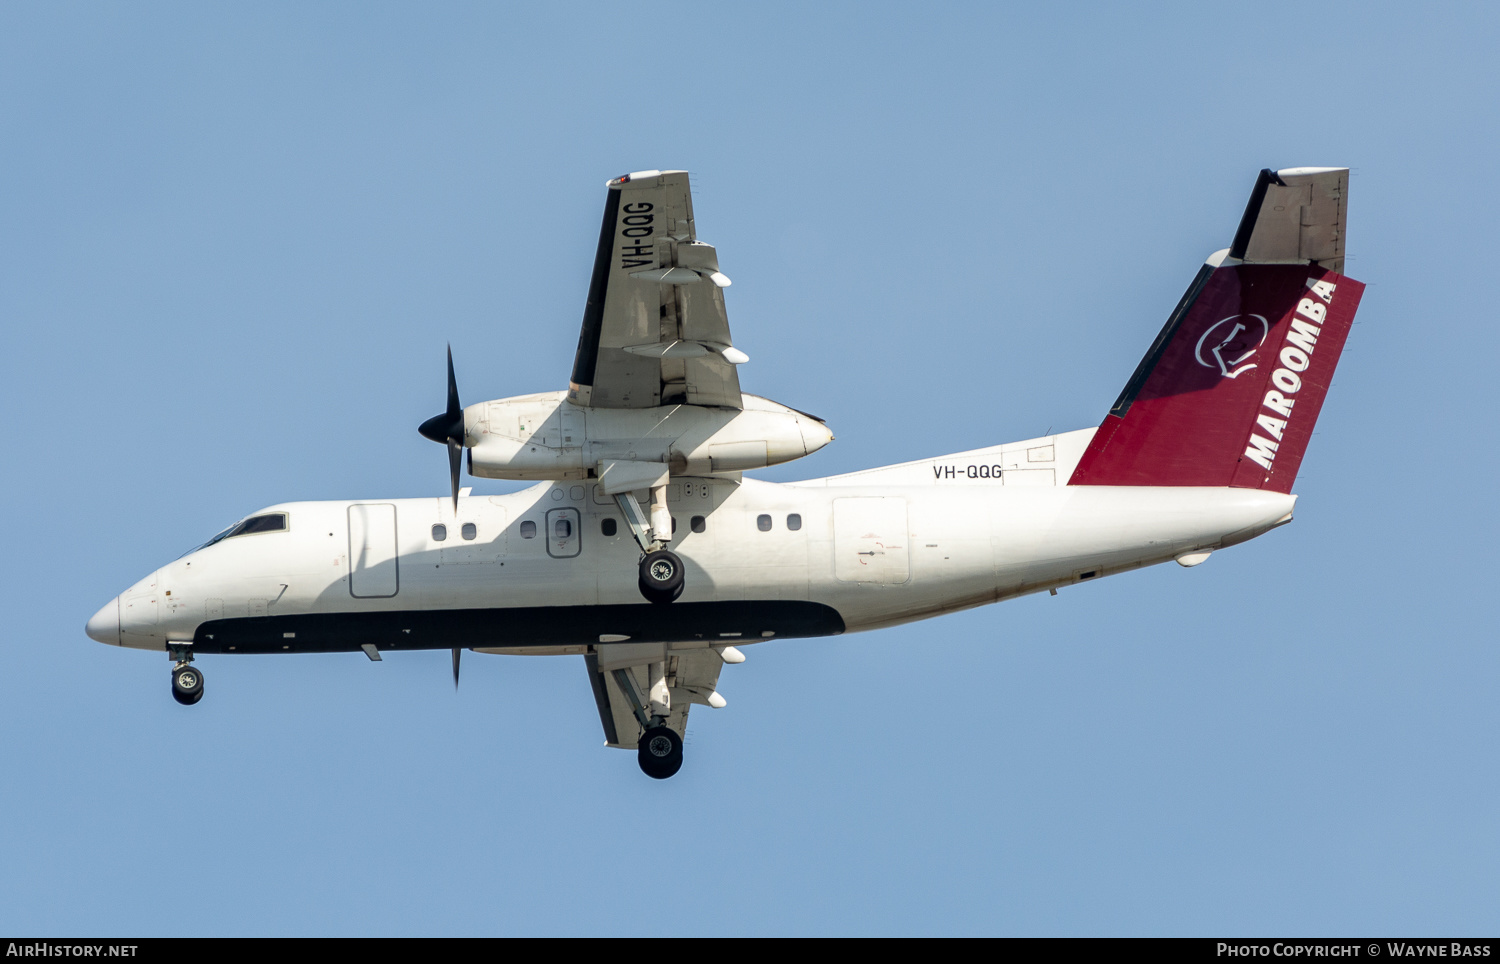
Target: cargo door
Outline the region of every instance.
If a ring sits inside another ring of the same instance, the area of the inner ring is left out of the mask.
[[[350,574],[350,591],[353,596],[363,598],[391,597],[397,594],[399,588],[396,519],[396,507],[392,504],[355,504],[348,506]]]
[[[905,499],[892,497],[856,497],[834,499],[834,537],[835,575],[840,581],[882,584],[902,584],[909,580],[909,540]]]

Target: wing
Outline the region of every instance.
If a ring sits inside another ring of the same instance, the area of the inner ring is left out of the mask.
[[[647,665],[615,666],[616,660],[590,653],[585,659],[608,746],[635,750],[644,729],[639,711],[648,691]],[[713,705],[712,698],[722,707],[724,700],[716,698],[717,678],[725,661],[716,650],[705,648],[667,654],[667,674],[671,700],[671,709],[665,723],[684,738],[689,708],[692,704]],[[622,690],[617,673],[625,673],[632,692]]]
[[[735,365],[749,359],[732,347],[722,289],[731,283],[719,270],[715,248],[696,240],[688,173],[647,171],[611,180],[568,398],[578,405],[605,408],[645,408],[678,403],[741,409],[742,401]]]

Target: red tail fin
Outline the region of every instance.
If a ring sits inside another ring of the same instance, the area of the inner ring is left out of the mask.
[[[1261,172],[1230,250],[1218,253],[1202,268],[1095,435],[1069,482],[1076,485],[1231,486],[1290,491],[1365,286],[1342,275],[1348,170],[1340,168],[1299,168]]]
[[[1096,433],[1069,484],[1165,486],[1237,486],[1290,492],[1365,286],[1317,264],[1206,264]]]

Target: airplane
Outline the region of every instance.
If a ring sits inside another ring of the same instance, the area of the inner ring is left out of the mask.
[[[697,237],[688,173],[648,170],[611,179],[568,389],[461,405],[449,346],[446,410],[420,424],[419,433],[447,448],[451,493],[444,497],[282,503],[258,510],[134,584],[87,620],[86,634],[99,642],[169,654],[173,698],[190,706],[204,697],[198,654],[362,653],[375,662],[391,651],[450,649],[456,688],[462,653],[581,656],[608,747],[635,749],[641,771],[660,780],[679,772],[690,706],[724,707],[718,677],[753,644],[875,630],[1174,561],[1186,568],[1293,520],[1296,476],[1364,289],[1343,275],[1348,169],[1311,167],[1261,171],[1231,245],[1207,258],[1099,426],[823,478],[776,484],[742,474],[807,456],[834,440],[823,419],[742,391],[738,371],[749,358],[731,342],[717,250]],[[536,482],[512,495],[476,496],[460,483],[464,460],[472,477]]]

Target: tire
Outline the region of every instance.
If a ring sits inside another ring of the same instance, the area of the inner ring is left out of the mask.
[[[655,779],[666,779],[676,774],[683,764],[683,744],[677,733],[669,727],[658,726],[647,729],[638,742],[638,763],[645,774]]]
[[[172,674],[172,696],[180,703],[184,705],[193,705],[202,699],[204,686],[202,673],[189,664],[175,668]]]
[[[638,585],[641,593],[648,601],[661,604],[670,603],[681,595],[684,585],[684,567],[681,559],[669,550],[662,549],[649,553],[640,561]]]
[[[682,595],[685,586],[679,582],[676,588],[664,596],[660,595],[658,590],[641,580],[639,587],[644,597],[654,603],[669,603],[674,601]]]

